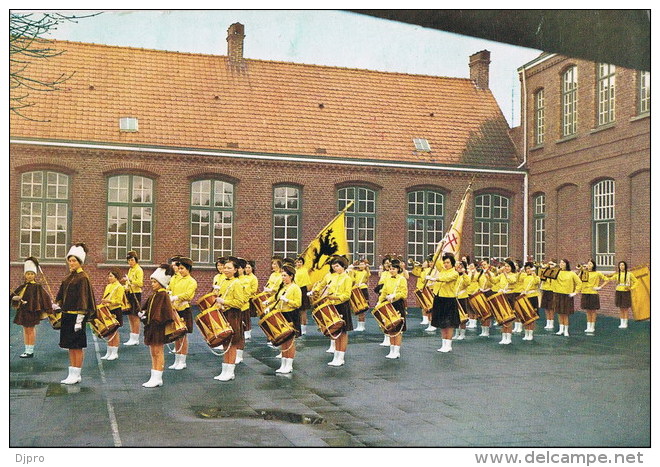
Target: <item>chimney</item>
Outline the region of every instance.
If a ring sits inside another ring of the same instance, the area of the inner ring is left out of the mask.
[[[228,43],[228,55],[230,62],[239,63],[243,61],[243,56],[244,40],[245,36],[244,31],[244,25],[240,23],[233,23],[228,29],[227,41]]]
[[[490,58],[490,51],[486,50],[483,50],[470,56],[469,62],[470,74],[470,79],[475,82],[478,89],[485,90],[489,89],[489,64],[491,63]]]

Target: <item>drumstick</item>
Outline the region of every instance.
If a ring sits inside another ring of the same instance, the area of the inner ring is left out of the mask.
[[[39,265],[39,270],[42,276],[49,293],[51,300],[55,299],[54,298],[48,282],[46,276],[41,267],[41,265]]]

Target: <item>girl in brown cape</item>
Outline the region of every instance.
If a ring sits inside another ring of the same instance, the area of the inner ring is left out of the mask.
[[[20,356],[20,358],[32,358],[36,339],[36,326],[41,321],[42,317],[47,311],[51,309],[51,298],[41,285],[35,281],[39,263],[35,257],[30,257],[25,260],[24,267],[24,272],[25,282],[11,293],[11,297],[12,303],[17,309],[13,323],[23,326],[23,331],[25,350]]]
[[[166,290],[174,273],[172,266],[163,263],[150,277],[153,293],[145,303],[138,316],[144,323],[144,343],[149,346],[152,362],[150,379],[141,386],[149,388],[163,386],[162,376],[164,368],[164,358],[165,330],[166,324],[174,319],[174,314],[169,295]]]

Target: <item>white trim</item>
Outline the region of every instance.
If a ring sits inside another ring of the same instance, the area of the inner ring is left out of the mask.
[[[508,174],[523,175],[527,171],[511,169],[482,169],[476,168],[418,164],[390,162],[356,160],[350,159],[336,159],[330,158],[316,159],[303,156],[289,156],[258,154],[234,153],[179,149],[137,147],[76,143],[67,143],[43,141],[35,141],[16,139],[11,139],[9,144],[18,144],[75,148],[110,150],[121,151],[186,155],[197,155],[243,159],[316,163],[342,165],[386,167],[443,171]]]

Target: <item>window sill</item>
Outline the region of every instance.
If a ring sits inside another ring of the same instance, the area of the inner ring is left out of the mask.
[[[542,144],[532,147],[530,147],[529,150],[530,152],[535,151],[536,151],[540,150],[544,148],[544,144]]]
[[[648,118],[650,118],[650,112],[648,112],[632,117],[631,117],[629,121],[633,122],[635,121],[644,120]]]
[[[125,262],[109,263],[100,263],[96,264],[96,267],[100,269],[105,268],[110,268],[127,267],[128,269],[128,264],[124,261]],[[159,264],[141,263],[137,263],[143,268],[153,268],[153,269],[157,268],[161,265]]]
[[[613,123],[611,123],[594,128],[590,131],[590,134],[593,134],[608,130],[616,127],[616,125],[613,121]]]
[[[556,144],[559,144],[577,139],[578,137],[577,133],[573,135],[567,136],[560,139],[556,141]]]

